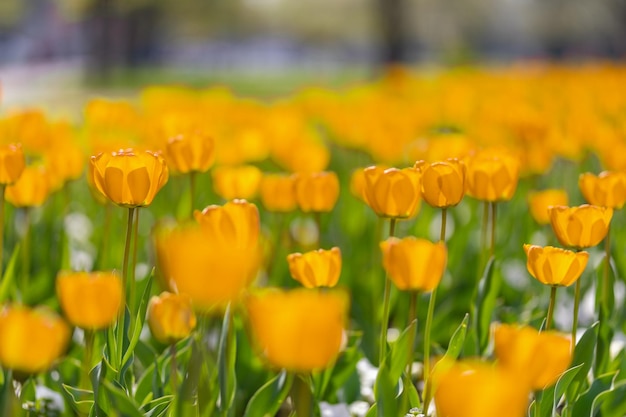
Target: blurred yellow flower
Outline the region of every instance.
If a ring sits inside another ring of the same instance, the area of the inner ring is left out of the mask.
[[[257,196],[262,176],[261,170],[255,166],[251,165],[243,165],[239,166],[221,166],[217,167],[212,170],[213,187],[217,195],[227,200],[238,199],[251,199]]]
[[[420,192],[419,187],[420,175],[418,171],[412,168],[399,169],[395,168],[385,169],[375,166],[364,169],[365,183],[364,192],[365,200],[377,215],[381,217],[397,218],[402,219],[409,218],[415,215],[418,211],[420,199]]]
[[[297,207],[295,196],[295,178],[293,175],[275,174],[264,174],[261,180],[260,187],[260,195],[261,201],[266,210],[273,212],[289,212],[295,210]]]
[[[334,207],[339,196],[339,181],[335,172],[316,172],[310,173],[300,172],[295,174],[295,194],[298,207],[304,212],[330,212]]]
[[[419,161],[415,163],[415,167],[421,174],[421,194],[423,199],[430,205],[437,208],[445,208],[457,205],[462,199],[465,193],[465,165],[457,159],[448,159],[448,160],[431,163],[430,164],[423,161]]]
[[[334,287],[337,283],[340,277],[342,261],[340,248],[334,247],[329,250],[318,249],[304,253],[291,253],[287,257],[290,273],[294,279],[301,283],[305,288],[326,287]]]
[[[169,167],[175,172],[182,174],[193,172],[207,172],[213,164],[215,157],[215,147],[213,138],[199,131],[193,131],[185,134],[180,134],[169,139],[166,146],[165,157]]]
[[[147,313],[147,319],[150,330],[154,338],[162,343],[171,344],[176,342],[190,335],[196,324],[196,317],[192,307],[192,300],[187,294],[176,294],[167,292],[163,292],[158,296],[153,296],[150,300]]]
[[[162,156],[158,153],[150,151],[135,151],[130,149],[113,152],[104,152],[92,157],[90,167],[92,177],[97,190],[116,204],[123,207],[144,207],[150,205],[158,191],[164,186],[168,179],[168,169]]]
[[[582,205],[577,207],[553,206],[549,209],[550,221],[554,232],[560,243],[564,246],[576,248],[585,248],[594,246],[601,242],[606,236],[612,218],[613,210],[609,208],[590,205]]]
[[[568,286],[574,283],[581,275],[585,269],[589,257],[588,253],[583,251],[575,252],[551,246],[541,247],[541,246],[525,244],[524,247],[527,257],[527,268],[530,274],[540,282],[547,285],[556,286]]]
[[[0,185],[9,185],[15,183],[21,175],[25,168],[25,159],[21,144],[9,144],[0,147]]]
[[[431,291],[437,287],[445,271],[447,256],[447,248],[443,242],[433,243],[424,239],[419,239],[411,236],[401,239],[392,237],[380,243],[383,256],[383,265],[387,273],[398,289],[405,291]]]
[[[537,223],[544,225],[550,223],[549,211],[548,210],[550,206],[562,205],[565,206],[568,204],[568,196],[564,189],[548,189],[541,191],[531,191],[528,195],[528,203],[531,215]]]
[[[46,151],[43,157],[50,179],[51,188],[56,191],[62,188],[67,181],[78,179],[82,174],[85,163],[85,156],[78,146],[73,143],[66,143],[62,145],[60,143],[58,148]]]
[[[477,199],[490,202],[510,200],[514,195],[518,182],[520,165],[518,159],[503,151],[487,150],[483,150],[467,158],[465,162],[467,167],[466,174],[466,178],[467,194]]]
[[[18,305],[4,306],[0,312],[0,364],[5,368],[24,373],[31,374],[42,372],[50,368],[54,361],[64,353],[70,337],[70,330],[67,324],[53,312],[41,308],[33,309]]]
[[[364,192],[365,194],[365,177],[364,168],[358,168],[352,172],[350,180],[350,191],[353,196],[364,202],[366,202]]]
[[[56,284],[57,295],[64,313],[71,324],[84,329],[100,329],[112,325],[116,320],[123,305],[123,291],[121,279],[117,274],[110,272],[75,272],[63,271],[58,274]]]
[[[332,290],[324,292],[303,288],[288,291],[269,289],[257,291],[246,298],[246,302],[251,334],[258,350],[271,366],[295,372],[308,372],[325,368],[333,362],[341,350],[344,330],[349,303],[348,295],[344,291]]]
[[[597,175],[586,173],[580,175],[579,180],[579,187],[585,199],[589,204],[616,209],[621,209],[626,201],[626,173],[615,171],[613,172],[605,171]]]
[[[438,417],[521,417],[526,416],[530,389],[526,384],[520,382],[520,375],[505,368],[478,361],[463,361],[436,368],[432,376],[434,381],[434,396]]]
[[[494,338],[494,354],[498,361],[498,365],[510,370],[517,377],[518,381],[525,379],[533,390],[541,390],[554,384],[560,375],[568,369],[572,358],[571,341],[567,336],[554,332],[539,332],[532,327],[501,324],[495,327]]]
[[[18,180],[14,183],[6,188],[6,200],[16,207],[37,207],[43,205],[51,192],[48,175],[47,171],[41,166],[27,166],[24,170]]]

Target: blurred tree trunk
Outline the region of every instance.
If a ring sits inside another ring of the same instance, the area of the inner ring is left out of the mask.
[[[382,65],[398,64],[405,63],[408,58],[407,49],[406,22],[404,14],[405,10],[404,4],[406,0],[376,0],[377,15],[380,17],[381,37],[381,44],[380,57]]]

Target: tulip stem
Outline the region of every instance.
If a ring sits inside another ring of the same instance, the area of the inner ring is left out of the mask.
[[[194,214],[195,199],[196,179],[196,172],[192,170],[189,174],[190,182],[190,196],[191,207],[190,209],[191,217],[193,220]]]
[[[0,187],[0,282],[3,274],[3,268],[4,238],[4,234],[5,212],[5,193],[6,187],[3,183]]]
[[[496,216],[497,212],[496,208],[497,208],[496,202],[492,202],[490,203],[491,207],[491,229],[490,252],[490,257],[493,257],[495,253],[496,237]]]
[[[108,258],[108,253],[110,234],[110,227],[112,212],[112,205],[108,200],[105,205],[104,222],[102,227],[103,233],[102,239],[100,245],[99,255],[98,262],[98,266],[97,270],[104,270],[107,264]]]
[[[170,346],[170,361],[171,371],[170,380],[172,395],[176,397],[178,390],[178,374],[176,356],[177,354],[176,343],[172,343]]]
[[[571,333],[572,341],[572,354],[575,348],[576,342],[577,331],[578,319],[578,315],[580,299],[580,285],[581,279],[579,278],[576,282],[575,287],[574,304],[573,317],[573,321]]]
[[[22,263],[22,301],[25,301],[26,297],[26,293],[29,286],[30,270],[30,231],[31,227],[30,214],[30,207],[23,207],[24,219],[24,231],[22,247],[22,257],[21,255]]]
[[[600,311],[599,318],[601,322],[604,319],[608,319],[609,307],[609,289],[610,285],[609,278],[609,272],[611,267],[610,262],[610,224],[607,228],[607,233],[605,239],[605,267],[603,273],[602,289],[601,296]]]
[[[384,359],[386,354],[387,336],[388,325],[389,319],[389,310],[391,286],[391,281],[389,278],[388,274],[386,274],[385,279],[384,295],[383,308],[383,314],[381,326],[380,344],[379,355],[379,366],[381,365]],[[396,219],[391,217],[389,225],[389,237],[393,237],[395,232]]]
[[[557,286],[553,285],[551,288],[550,300],[547,315],[545,330],[549,330],[552,326],[554,307],[555,307],[556,297]]]
[[[484,203],[483,214],[482,226],[481,230],[482,254],[486,253],[484,252],[487,247],[487,238],[489,218],[489,202],[485,201]]]
[[[406,372],[407,378],[408,383],[412,383],[412,371],[413,355],[413,351],[415,347],[416,337],[417,332],[416,331],[417,323],[414,328],[412,326],[410,333],[409,338],[411,342],[410,347],[408,351],[407,360]],[[410,327],[417,317],[417,300],[419,293],[418,291],[410,291],[409,318],[408,324]]]
[[[317,231],[317,247],[315,248],[320,248],[321,246],[322,237],[321,212],[317,211],[315,212],[314,213],[314,220],[316,225]]]
[[[128,210],[128,216],[124,252],[122,270],[123,289],[125,296],[123,298],[128,306],[130,306],[130,296],[129,286],[128,267],[133,226],[134,212],[137,209],[131,206]],[[117,362],[116,360],[117,370],[121,372],[122,360],[124,352],[123,353],[124,339],[125,317],[125,308],[121,308],[119,313],[116,337],[117,335]]]
[[[133,316],[135,312],[136,286],[135,272],[137,261],[138,234],[139,216],[140,211],[138,207],[135,210],[133,232],[133,251],[131,260],[130,264],[129,277],[130,290],[129,295],[130,302],[129,303],[129,308]]]
[[[86,329],[84,331],[84,341],[85,345],[84,356],[82,366],[82,378],[81,382],[79,386],[82,388],[87,389],[89,388],[89,372],[90,372],[93,354],[93,348],[95,336],[94,330]]]

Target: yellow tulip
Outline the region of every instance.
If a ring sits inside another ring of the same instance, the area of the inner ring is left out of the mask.
[[[335,360],[341,349],[349,302],[347,294],[341,291],[333,290],[323,292],[307,289],[298,289],[287,291],[270,289],[256,292],[246,298],[246,304],[252,337],[258,350],[271,366],[297,372],[308,372],[325,368]]]
[[[414,291],[432,291],[439,283],[445,271],[447,255],[447,249],[443,242],[433,243],[427,240],[410,237],[402,239],[392,237],[380,243],[383,256],[383,265],[387,273],[398,289]]]
[[[626,173],[622,172],[611,172],[605,171],[596,176],[590,173],[583,173],[579,178],[579,187],[586,201],[590,204],[598,206],[609,207],[615,209],[621,209],[624,205],[626,201]]]
[[[150,330],[154,338],[162,343],[171,344],[189,336],[196,325],[196,317],[192,307],[192,300],[187,294],[175,294],[167,292],[163,292],[158,296],[153,296],[149,303],[147,314],[147,319]]]
[[[150,151],[135,151],[130,149],[113,152],[104,152],[92,157],[90,167],[96,189],[114,203],[123,207],[144,207],[150,205],[158,191],[164,186],[168,179],[168,169],[162,156],[158,153]]]
[[[577,207],[553,206],[549,209],[550,220],[552,228],[559,242],[564,246],[576,248],[585,248],[594,246],[601,242],[605,237],[608,231],[613,212],[611,208],[588,205],[582,205]]]
[[[213,138],[198,131],[194,131],[186,134],[180,134],[168,140],[166,147],[165,157],[168,164],[175,172],[182,174],[193,172],[207,172],[213,164],[215,157],[215,147]]]
[[[586,267],[589,255],[586,251],[575,252],[559,248],[548,246],[544,247],[533,245],[525,244],[524,249],[527,255],[527,268],[530,274],[540,282],[547,285],[556,286],[568,286],[576,282],[582,274]]]
[[[518,159],[504,152],[500,152],[489,150],[484,150],[471,156],[466,159],[466,178],[467,194],[477,199],[490,202],[510,200],[514,194],[518,183],[520,166]]]
[[[401,219],[413,217],[417,212],[419,207],[420,197],[419,185],[420,177],[419,172],[412,168],[399,169],[395,168],[384,169],[380,167],[373,166],[364,169],[365,183],[364,192],[365,200],[377,215],[381,217],[397,218]]]
[[[14,183],[6,188],[6,200],[17,207],[37,207],[43,205],[50,193],[50,185],[47,171],[41,166],[30,166],[25,168],[18,180]]]
[[[290,212],[296,209],[297,206],[294,187],[295,181],[295,177],[291,175],[275,174],[264,174],[261,180],[260,187],[260,195],[261,201],[266,210],[273,212]]]
[[[123,291],[121,279],[117,274],[104,272],[69,272],[65,271],[58,274],[56,284],[57,295],[64,313],[70,323],[80,328],[93,330],[105,328],[113,324],[118,316],[123,304]]]
[[[70,330],[66,323],[53,312],[42,309],[31,309],[24,306],[14,305],[3,307],[0,313],[0,364],[5,368],[28,374],[34,374],[45,371],[52,366],[53,362],[65,352],[70,336]]]
[[[217,195],[227,200],[238,199],[251,199],[257,196],[262,176],[260,169],[252,165],[244,165],[240,166],[223,166],[217,167],[211,171],[213,181],[214,189]]]
[[[438,417],[522,417],[526,415],[530,390],[526,384],[520,382],[519,375],[508,370],[508,369],[483,362],[473,361],[465,361],[451,364],[445,367],[441,367],[433,373],[434,387],[434,396]]]
[[[572,358],[571,341],[567,336],[554,332],[539,332],[532,327],[500,324],[495,328],[494,339],[494,353],[500,366],[508,369],[516,375],[519,380],[526,380],[533,390],[541,390],[554,384],[560,375],[568,369]]]
[[[9,185],[14,183],[18,180],[25,168],[25,159],[21,144],[11,144],[0,147],[0,185]]]
[[[326,287],[332,287],[336,285],[340,277],[342,260],[341,257],[341,251],[337,246],[329,250],[320,249],[303,253],[291,253],[287,257],[290,273],[294,279],[301,283],[305,288]]]
[[[445,208],[457,205],[462,199],[465,193],[465,165],[457,159],[450,159],[430,164],[423,161],[416,162],[415,167],[421,174],[421,194],[423,199],[430,205],[437,208]]]
[[[565,190],[557,189],[549,189],[541,191],[533,191],[528,194],[528,203],[531,215],[538,224],[549,224],[550,222],[549,211],[548,210],[550,206],[563,205],[568,205],[568,197]]]
[[[339,196],[339,181],[335,172],[316,172],[310,173],[300,172],[295,174],[295,195],[298,206],[303,212],[330,212],[334,207]]]
[[[80,148],[73,143],[64,143],[59,145],[56,149],[47,151],[44,155],[44,159],[47,170],[50,177],[51,189],[56,190],[61,189],[66,182],[78,179],[82,174],[85,164],[85,157]]]
[[[365,176],[364,169],[360,168],[353,171],[351,175],[350,184],[350,190],[351,194],[360,200],[365,202]]]

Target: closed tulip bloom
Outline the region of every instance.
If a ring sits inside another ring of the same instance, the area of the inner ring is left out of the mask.
[[[572,359],[571,342],[567,336],[554,332],[539,332],[532,327],[501,324],[495,327],[494,342],[494,352],[499,365],[512,371],[520,379],[526,379],[533,390],[541,390],[554,384],[562,373],[568,369]]]
[[[42,309],[31,309],[24,306],[14,305],[3,307],[0,313],[0,364],[5,368],[28,374],[35,374],[45,371],[52,366],[53,362],[65,352],[70,336],[70,330],[67,324],[53,312]]]
[[[0,185],[9,185],[15,183],[25,169],[25,159],[21,144],[8,144],[10,145],[0,146]]]
[[[222,166],[214,168],[211,173],[212,175],[214,189],[217,195],[227,200],[238,199],[251,199],[257,196],[262,176],[261,169],[251,165],[243,165],[241,166]]]
[[[80,178],[82,174],[85,164],[85,156],[76,144],[65,143],[59,145],[55,150],[47,151],[44,157],[46,167],[50,177],[51,189],[56,190],[61,189],[66,182]]]
[[[568,286],[576,282],[582,274],[587,264],[589,255],[586,251],[575,252],[559,248],[548,246],[544,247],[533,245],[525,244],[524,249],[527,255],[527,268],[530,274],[540,282],[547,285],[556,286]]]
[[[510,200],[514,195],[518,182],[520,165],[518,159],[506,153],[487,150],[478,153],[466,159],[466,193],[479,200],[491,202]]]
[[[564,246],[576,248],[585,248],[595,246],[603,240],[607,234],[613,212],[611,208],[602,207],[590,205],[583,205],[575,207],[554,206],[549,209],[550,220],[552,228],[559,242]]]
[[[114,203],[120,206],[129,208],[138,207],[144,207],[150,205],[158,191],[164,186],[168,179],[168,170],[164,159],[159,153],[148,151],[135,151],[130,149],[113,152],[104,152],[91,157],[90,164],[91,173],[96,189]]]
[[[259,352],[272,367],[285,369],[295,372],[308,372],[325,368],[335,360],[341,349],[349,302],[347,294],[341,291],[333,290],[323,292],[307,289],[298,289],[287,291],[270,289],[258,291],[246,298],[246,305],[252,337]]]
[[[294,186],[296,199],[299,208],[304,212],[330,212],[334,207],[339,196],[339,180],[335,172],[318,172],[310,173],[300,172],[295,175],[295,182]]]
[[[210,169],[214,162],[215,156],[215,147],[213,138],[198,131],[178,135],[168,140],[165,155],[168,165],[174,171],[181,174],[186,174],[192,172],[206,172]]]
[[[30,166],[25,168],[18,180],[14,183],[6,188],[6,200],[16,207],[38,207],[44,204],[50,193],[50,185],[48,176],[46,170],[40,166]]]
[[[519,375],[505,368],[484,362],[472,361],[456,362],[446,367],[441,367],[433,373],[434,386],[434,396],[438,417],[522,417],[526,415],[530,390],[526,384],[520,383]]]
[[[564,189],[548,189],[547,190],[530,192],[528,196],[528,203],[531,215],[537,223],[544,225],[550,223],[549,208],[551,206],[561,205],[566,206],[568,203],[568,196]]]
[[[383,256],[383,265],[387,273],[398,289],[414,291],[432,291],[439,283],[445,270],[447,257],[447,249],[443,242],[434,243],[424,239],[419,239],[411,236],[401,239],[392,237],[380,243]]]
[[[84,329],[95,330],[105,328],[113,324],[118,316],[123,304],[123,291],[121,279],[117,274],[110,272],[60,272],[57,277],[56,285],[57,295],[64,313],[71,324]]]
[[[421,174],[421,194],[423,199],[430,205],[437,208],[445,208],[457,205],[462,199],[465,193],[465,165],[457,159],[447,159],[449,160],[437,162],[430,164],[423,161],[416,162],[415,167]]]
[[[365,189],[365,176],[364,169],[357,169],[352,172],[350,182],[350,190],[351,194],[360,200],[365,202],[365,195],[364,197]]]
[[[273,212],[291,212],[297,208],[294,186],[295,182],[295,177],[291,175],[277,174],[264,174],[261,180],[260,187],[260,195],[261,201],[266,210]]]
[[[196,325],[196,317],[192,307],[192,300],[187,294],[176,294],[167,292],[163,292],[158,296],[153,296],[149,302],[147,319],[150,330],[154,338],[162,343],[171,344],[176,342],[189,336]]]
[[[586,201],[590,204],[598,206],[609,207],[615,209],[621,209],[626,201],[626,173],[622,172],[611,172],[605,171],[596,176],[590,173],[581,174],[579,178],[579,187]]]
[[[395,168],[384,169],[380,167],[373,166],[364,169],[365,179],[364,196],[367,203],[379,217],[385,217],[403,219],[413,217],[418,211],[420,199],[419,183],[420,179],[420,175],[418,171],[412,168],[399,169]]]
[[[305,288],[326,287],[332,287],[336,285],[340,277],[342,261],[340,248],[334,247],[329,250],[320,249],[303,253],[291,253],[287,257],[290,273],[294,279],[301,283]]]

